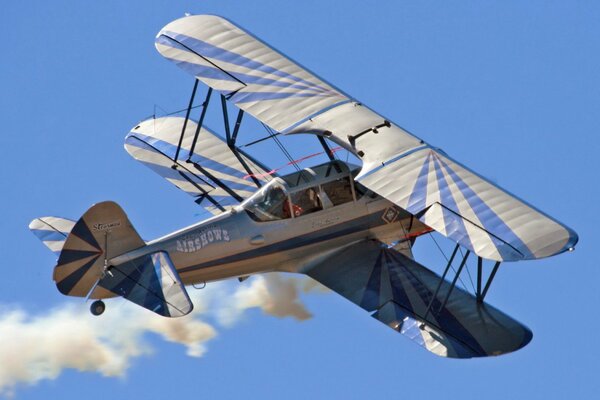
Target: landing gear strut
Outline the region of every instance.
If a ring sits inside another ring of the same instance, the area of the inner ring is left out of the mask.
[[[97,300],[92,303],[90,307],[90,311],[93,315],[98,316],[102,314],[105,310],[106,307],[104,302],[101,300]]]

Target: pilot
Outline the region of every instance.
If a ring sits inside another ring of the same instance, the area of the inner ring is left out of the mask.
[[[282,218],[286,218],[285,207],[287,197],[283,189],[277,186],[272,189],[268,194],[265,203],[267,206],[267,211],[274,216]]]
[[[294,216],[297,217],[309,213],[321,210],[323,208],[318,192],[313,188],[307,188],[306,190],[296,193],[292,195],[292,205],[294,212]],[[289,207],[286,202],[284,205],[284,212],[289,218]]]
[[[305,193],[307,202],[308,203],[307,212],[317,211],[321,209],[322,209],[321,202],[319,196],[317,192],[314,188],[308,188]]]

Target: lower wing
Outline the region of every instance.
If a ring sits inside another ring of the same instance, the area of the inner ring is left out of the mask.
[[[518,350],[530,342],[532,334],[528,328],[490,305],[477,301],[476,297],[442,279],[433,272],[402,254],[376,241],[363,241],[337,253],[304,273],[371,313],[373,317],[409,338],[432,353],[445,357],[458,358],[482,357],[503,354]]]

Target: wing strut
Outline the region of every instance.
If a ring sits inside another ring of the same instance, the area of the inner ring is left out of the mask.
[[[454,249],[445,269],[437,286],[424,314],[424,319],[426,319],[430,311],[434,301],[436,299],[440,289],[442,285],[456,255],[460,247],[461,246],[457,244]]]
[[[226,192],[238,201],[240,202],[244,199],[240,196],[234,191],[224,184],[223,185],[222,181],[217,178],[200,165],[199,164],[192,161],[188,161],[193,164],[196,169],[202,174],[206,176],[214,182]]]
[[[479,303],[483,303],[485,297],[498,270],[501,263],[500,260],[496,262],[482,290],[483,268],[483,258],[478,256],[477,265],[477,286],[475,294],[476,301]],[[438,295],[442,285],[450,269],[460,247],[457,243],[449,259],[445,269],[437,286],[428,304],[423,318],[426,319],[432,309],[434,302],[438,301]],[[453,279],[442,303],[437,313],[444,308],[447,303],[463,269],[470,254],[470,250],[467,250]]]
[[[458,268],[445,296],[443,301],[438,309],[436,313],[437,314],[443,310],[447,303],[454,289],[462,271],[471,252],[467,250]],[[449,260],[445,270],[440,281],[437,286],[424,314],[424,320],[428,315],[432,310],[433,303],[437,300],[437,296],[441,287],[441,282],[443,282],[450,268],[460,246],[457,244]]]
[[[225,211],[225,208],[222,206],[210,196],[206,190],[205,190],[182,172],[176,168],[174,168],[179,174],[183,178],[197,189],[202,193],[196,200],[196,204],[200,204],[205,198],[221,211]],[[203,181],[212,186],[201,178],[196,175],[192,173],[196,178]]]
[[[190,99],[182,129],[182,130],[178,144],[174,158],[174,163],[176,164],[178,159],[179,153],[181,148],[184,135],[187,125],[195,96],[197,90],[198,82],[199,82],[196,78],[194,81],[194,85],[192,93]]]
[[[184,168],[186,172],[193,176],[200,181],[209,186],[214,187],[214,186],[201,177],[196,174],[188,169],[185,166],[175,163],[170,167],[174,170],[184,179],[188,182],[199,191],[203,194],[195,200],[199,205],[201,201],[206,198],[208,200],[216,207],[221,211],[225,211],[225,208],[209,195],[207,191],[191,179],[182,171],[178,167]],[[166,158],[170,159],[169,155],[163,153],[160,149],[153,147],[153,151],[161,154]],[[201,172],[202,172],[199,168],[195,167]],[[141,139],[134,138],[139,141]],[[217,183],[216,179],[214,183]]]
[[[262,186],[260,182],[254,175],[254,173],[247,164],[243,157],[240,156],[240,152],[236,146],[236,141],[244,112],[240,109],[237,116],[233,132],[232,134],[231,131],[226,101],[226,96],[221,95],[222,110],[226,136],[226,141],[229,148],[240,162],[248,174],[259,188]],[[204,101],[201,105],[202,110],[186,162],[193,164],[196,169],[211,179],[220,187],[237,200],[242,202],[242,197],[225,185],[217,178],[211,174],[199,165],[191,160],[206,113],[213,89],[209,87]],[[177,162],[182,145],[187,125],[193,105],[199,80],[194,78],[194,86],[191,94],[178,144],[173,161],[174,162],[173,169],[177,169]],[[210,198],[206,193],[202,198]],[[211,200],[211,203],[215,204],[215,200]],[[223,209],[219,204],[218,208]]]
[[[238,114],[234,128],[233,135],[231,131],[228,114],[227,103],[227,99],[225,95],[221,94],[221,98],[222,110],[226,135],[227,144],[228,146],[247,172],[248,176],[251,178],[258,188],[262,187],[260,181],[256,178],[255,174],[249,167],[243,157],[240,156],[240,150],[235,146],[237,137],[241,123],[244,112],[241,108],[238,113]]]
[[[477,297],[477,301],[481,303],[482,303],[496,274],[499,267],[501,263],[500,261],[497,261],[494,266],[492,270],[486,283],[482,293],[478,290]],[[479,263],[478,265],[478,282],[480,282],[482,273],[479,269]],[[481,257],[478,259],[481,260]],[[478,284],[478,288],[479,290],[479,286]]]
[[[442,310],[446,305],[454,288],[455,288],[456,284],[462,270],[463,269],[470,254],[470,250],[467,250],[456,273],[449,289],[443,302],[438,311],[438,312]]]
[[[204,101],[201,106],[202,110],[197,126],[192,143],[188,156],[187,162],[190,162],[192,154],[194,154],[194,152],[199,133],[204,121],[208,105],[209,104],[213,89],[209,87]]]
[[[335,161],[335,159],[334,154],[329,146],[323,137],[319,135],[317,135],[317,138],[324,150],[328,157],[331,161]]]

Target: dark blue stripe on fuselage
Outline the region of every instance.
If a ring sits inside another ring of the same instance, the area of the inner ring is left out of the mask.
[[[382,210],[371,214],[324,229],[299,236],[256,249],[228,256],[196,265],[178,269],[178,273],[184,273],[204,268],[227,264],[285,251],[340,237],[372,228],[386,223],[381,217]]]

